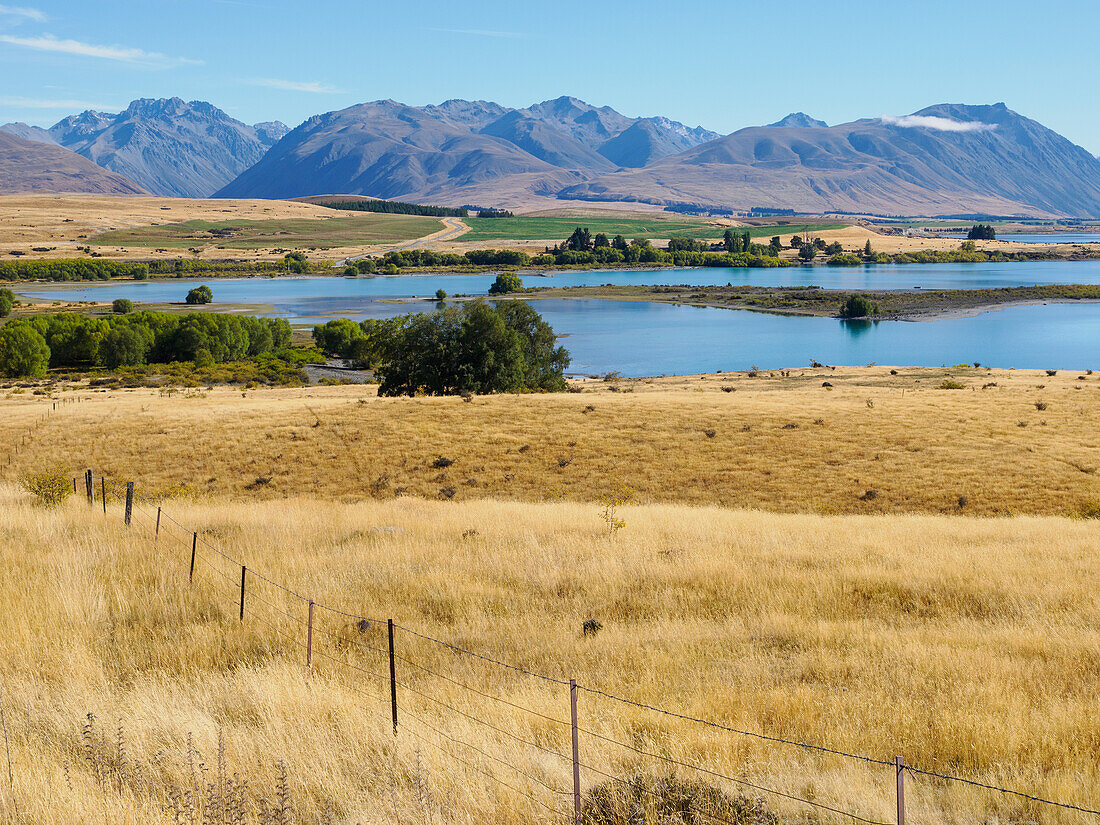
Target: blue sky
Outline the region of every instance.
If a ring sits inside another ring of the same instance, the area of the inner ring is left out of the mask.
[[[121,109],[134,97],[178,97],[207,100],[246,122],[279,119],[293,126],[310,115],[382,97],[420,105],[455,97],[489,99],[514,107],[567,94],[635,116],[661,114],[723,133],[772,121],[795,109],[834,123],[865,116],[904,114],[937,102],[991,103],[1001,101],[1100,154],[1100,111],[1089,88],[1100,74],[1100,52],[1094,41],[1100,25],[1100,4],[1081,2],[900,2],[751,2],[707,0],[658,1],[389,0],[0,0],[0,122],[16,119],[44,126],[82,108]]]

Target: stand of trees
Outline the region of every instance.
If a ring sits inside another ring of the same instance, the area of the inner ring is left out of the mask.
[[[291,329],[286,320],[207,313],[180,315],[150,312],[136,312],[103,318],[95,318],[72,313],[61,313],[16,319],[0,328],[0,374],[10,377],[42,377],[48,368],[65,367],[85,369],[187,361],[204,364],[246,360],[282,352],[290,347]]]
[[[147,279],[150,271],[146,263],[98,259],[75,259],[19,261],[0,261],[0,280],[16,281],[21,280],[82,281],[108,280],[112,278]]]
[[[466,208],[452,208],[428,205],[422,205],[402,202],[370,199],[321,203],[320,205],[337,210],[360,211],[378,213],[403,214],[436,217],[457,217],[464,218],[470,215]]]
[[[995,228],[990,224],[981,224],[979,223],[971,227],[967,235],[967,240],[996,240]]]
[[[479,300],[426,313],[411,314],[383,320],[369,319],[359,323],[340,318],[314,328],[312,337],[325,354],[354,361],[361,367],[376,369],[380,379],[379,394],[385,396],[540,391],[564,391],[564,371],[571,360],[565,348],[558,346],[553,330],[529,304],[521,301],[502,301],[494,305]]]

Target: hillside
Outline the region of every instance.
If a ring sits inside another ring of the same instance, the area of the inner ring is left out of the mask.
[[[153,194],[180,197],[206,197],[261,159],[265,152],[286,133],[286,126],[275,121],[251,126],[235,120],[210,103],[173,99],[137,99],[121,114],[110,115],[89,111],[63,119],[48,132],[60,144],[105,168],[131,178]]]
[[[610,173],[563,190],[558,197],[573,199],[619,200],[661,204],[697,204],[739,209],[763,206],[815,213],[834,212],[893,214],[1100,215],[1100,162],[1085,150],[1038,123],[1009,110],[1005,105],[971,106],[943,104],[926,108],[906,117],[866,119],[831,127],[778,125],[745,129],[638,169]]]
[[[27,140],[0,129],[0,194],[31,193],[78,193],[124,195],[145,194],[139,185],[123,176],[106,170],[67,149],[44,142]]]
[[[565,97],[521,109],[509,109],[490,102],[450,100],[436,106],[412,107],[390,100],[366,103],[311,118],[289,134],[258,163],[216,194],[221,197],[294,197],[337,192],[453,204],[478,203],[501,205],[523,195],[550,196],[593,175],[614,171],[617,166],[634,166],[695,145],[716,135],[709,131],[689,128],[663,118],[633,119],[605,107],[599,108]],[[616,140],[637,124],[645,124],[646,136]]]

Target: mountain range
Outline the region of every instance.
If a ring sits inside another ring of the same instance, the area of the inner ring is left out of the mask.
[[[106,114],[91,110],[64,118],[48,130],[21,124],[4,124],[0,129],[30,140],[60,145],[92,161],[99,166],[124,176],[152,194],[179,197],[207,197],[259,161],[268,149],[287,133],[288,128],[280,122],[261,123],[250,126],[232,118],[208,102],[171,99],[137,99],[122,113]]]
[[[88,111],[65,118],[49,129],[11,123],[0,128],[27,142],[70,149],[155,195],[280,198],[327,194],[353,194],[426,203],[520,208],[549,201],[634,202],[680,209],[726,212],[760,209],[898,215],[963,214],[1100,217],[1100,162],[1083,148],[999,103],[992,105],[938,104],[906,116],[866,118],[832,126],[797,111],[767,126],[745,128],[726,136],[659,117],[632,118],[567,96],[516,109],[485,101],[452,100],[419,108],[386,99],[314,116],[292,130],[277,122],[246,125],[208,103],[178,99],[138,100],[117,115]],[[0,177],[0,191],[20,191],[18,177]],[[57,179],[75,185],[71,176]]]
[[[146,194],[143,189],[131,180],[102,168],[83,157],[55,144],[40,140],[28,140],[6,131],[0,131],[0,192],[51,193],[55,192],[124,195]]]

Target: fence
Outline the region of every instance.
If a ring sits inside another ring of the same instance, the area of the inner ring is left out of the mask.
[[[150,532],[155,545],[163,540],[177,542],[186,559],[189,583],[200,575],[217,575],[231,590],[238,622],[254,619],[301,654],[304,670],[311,672],[318,656],[353,675],[353,690],[381,706],[386,706],[395,737],[404,732],[426,746],[438,748],[479,774],[530,799],[536,805],[557,816],[583,822],[582,773],[638,793],[655,793],[649,788],[583,758],[582,737],[710,780],[718,779],[751,792],[780,799],[806,809],[815,820],[825,813],[865,825],[890,825],[864,813],[691,762],[611,737],[580,721],[578,694],[585,694],[707,729],[721,736],[742,737],[854,762],[882,772],[882,790],[896,800],[896,824],[906,825],[906,783],[922,777],[945,786],[955,783],[1025,800],[1038,810],[1071,812],[1090,822],[1100,822],[1100,811],[909,764],[901,756],[884,759],[729,726],[542,673],[427,635],[393,620],[350,613],[319,602],[267,576],[219,549],[194,530],[177,521],[162,506],[135,493],[134,484],[100,476],[99,500],[106,515],[108,495],[123,503],[123,523],[133,526],[136,517]],[[569,719],[528,706],[467,683],[422,663],[410,649],[415,641],[492,668],[499,668],[555,691],[561,707],[569,707]],[[558,787],[503,757],[445,731],[418,712],[412,697],[435,708],[442,716],[453,715],[510,742],[561,762],[572,779],[571,787]],[[569,735],[569,754],[515,733],[499,722],[454,706],[398,672],[407,669],[550,725]],[[314,643],[317,634],[329,637],[334,643],[354,646],[382,670],[342,658]],[[450,744],[489,761],[518,778],[511,783],[451,749]],[[326,613],[356,628],[352,638],[323,626],[318,613]],[[298,613],[261,596],[260,585],[275,589],[289,605],[300,605]],[[83,480],[89,506],[97,504],[93,472],[87,469]],[[727,825],[741,825],[727,818],[697,811],[697,815]],[[276,624],[285,617],[300,630],[292,636]],[[377,685],[379,692],[366,689],[362,680]]]

